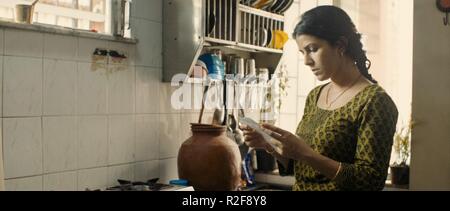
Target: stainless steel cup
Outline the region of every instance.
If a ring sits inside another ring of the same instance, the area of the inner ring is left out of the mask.
[[[33,19],[34,8],[35,7],[31,5],[19,4],[15,6],[15,21],[21,23],[26,23],[31,24]]]
[[[245,76],[245,62],[244,58],[238,57],[234,57],[232,61],[231,68],[231,73],[235,75],[237,75],[242,78]]]
[[[246,76],[256,76],[256,69],[255,60],[253,59],[247,59],[246,62]]]
[[[131,1],[127,0],[112,0],[111,7],[111,14],[112,19],[111,28],[112,34],[115,36],[123,37],[125,34],[126,25],[125,18],[126,11],[127,5],[131,12],[131,6],[129,2]]]
[[[243,78],[244,76],[245,78],[245,62],[244,58],[236,58],[236,64],[235,62],[237,69],[237,75],[238,75]]]

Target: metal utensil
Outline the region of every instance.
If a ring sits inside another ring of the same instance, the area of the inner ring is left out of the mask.
[[[215,125],[222,125],[223,122],[225,118],[224,117],[224,111],[222,109],[216,108],[213,115],[213,119],[212,124]]]
[[[228,123],[229,121],[229,126],[228,128],[231,133],[231,137],[230,138],[234,139],[238,146],[244,144],[244,135],[242,131],[239,128],[238,122],[234,114],[231,114],[230,113]]]
[[[123,37],[125,33],[125,11],[128,0],[113,0],[111,4],[111,16],[112,20],[111,29],[113,35]]]
[[[31,5],[33,8],[35,5],[36,4],[40,1],[38,0],[34,1]]]
[[[228,121],[227,123],[228,116],[227,103],[228,102],[227,99],[227,80],[228,79],[224,78],[223,83],[223,97],[224,113],[224,117],[222,125],[227,125]]]
[[[237,120],[233,113],[229,115],[229,121],[228,119],[229,125],[229,127],[233,130],[231,131],[235,131],[238,127],[237,122]]]
[[[202,123],[202,119],[204,111],[206,94],[209,89],[210,84],[208,84],[205,88],[203,93],[202,100],[202,105],[199,118],[198,123],[200,124]]]
[[[39,0],[35,0],[31,5],[23,4],[19,4],[15,5],[15,20],[16,22],[25,23],[31,24],[33,20],[34,9]]]
[[[234,135],[236,143],[240,146],[244,144],[245,143],[245,139],[243,131],[238,128],[234,131]]]

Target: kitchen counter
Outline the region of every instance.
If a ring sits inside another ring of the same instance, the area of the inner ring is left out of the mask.
[[[292,176],[288,176],[284,177],[279,175],[277,171],[273,171],[275,172],[264,173],[260,172],[261,173],[256,173],[255,176],[256,182],[260,185],[255,189],[260,190],[266,188],[270,189],[291,190],[292,186],[295,182],[295,178]],[[407,185],[405,186],[400,186],[392,185],[390,181],[391,180],[387,180],[386,185],[383,191],[409,191],[409,187]]]
[[[240,191],[291,191],[292,188],[289,186],[282,186],[270,184],[262,183],[257,183],[256,185],[240,189],[242,190]]]
[[[270,184],[268,185],[279,187],[282,189],[291,190],[293,185],[296,179],[292,176],[280,176],[277,170],[273,172],[264,173],[260,172],[255,174],[255,179],[257,183]]]
[[[383,191],[409,191],[409,185],[393,185],[390,180],[387,180],[386,182],[385,189],[384,187]]]

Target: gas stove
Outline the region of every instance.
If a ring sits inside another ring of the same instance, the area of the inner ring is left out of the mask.
[[[167,184],[158,183],[159,178],[155,178],[147,181],[148,182],[134,181],[134,182],[126,180],[118,179],[118,185],[116,186],[106,188],[105,192],[106,191],[187,191],[193,191],[192,187],[181,186],[177,185]],[[100,190],[92,190],[93,191],[102,191]],[[88,191],[92,191],[88,189],[87,189]]]

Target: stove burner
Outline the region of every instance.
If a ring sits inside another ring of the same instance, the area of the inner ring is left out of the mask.
[[[171,185],[167,185],[158,183],[156,182],[160,179],[156,178],[149,180],[146,182],[139,182],[141,181],[133,182],[130,181],[118,179],[119,185],[117,186],[112,187],[105,189],[108,191],[159,191],[168,188],[172,187]]]

